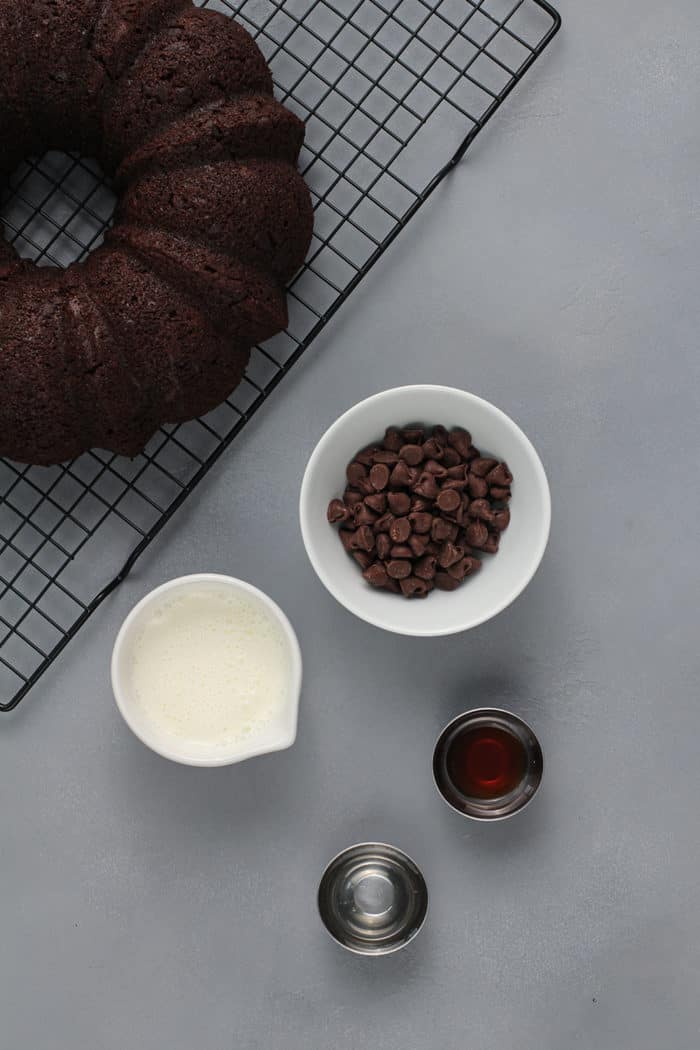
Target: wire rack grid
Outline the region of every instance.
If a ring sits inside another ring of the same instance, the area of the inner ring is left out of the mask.
[[[142,455],[131,461],[96,450],[57,468],[35,468],[0,460],[0,712],[14,709],[97,607],[126,576],[137,559],[452,167],[559,30],[560,16],[546,0],[241,0],[199,0],[198,4],[236,17],[252,32],[271,66],[278,96],[307,122],[307,137],[300,164],[315,201],[315,233],[308,260],[289,288],[290,328],[255,351],[245,380],[226,403],[202,420],[160,430]],[[70,154],[51,153],[25,161],[4,186],[0,215],[7,238],[21,255],[41,265],[67,266],[82,259],[102,242],[117,200],[96,162]]]

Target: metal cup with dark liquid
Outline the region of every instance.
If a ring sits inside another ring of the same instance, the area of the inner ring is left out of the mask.
[[[543,771],[543,759],[541,747],[532,729],[519,717],[505,710],[483,708],[465,712],[453,720],[441,733],[434,750],[433,769],[435,783],[444,800],[460,814],[478,820],[500,820],[511,816],[523,809],[531,800],[540,784]]]

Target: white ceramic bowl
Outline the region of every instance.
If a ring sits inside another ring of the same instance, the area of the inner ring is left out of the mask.
[[[408,636],[443,636],[471,629],[500,613],[524,590],[540,564],[549,536],[551,513],[550,495],[544,468],[532,444],[518,426],[498,408],[473,394],[453,388],[419,384],[385,391],[357,404],[338,419],[321,438],[308,463],[302,485],[300,503],[301,532],[309,558],[322,583],[339,602],[358,617],[385,630]],[[413,422],[463,427],[471,433],[474,443],[482,452],[506,461],[514,476],[510,526],[502,536],[499,552],[494,556],[484,555],[482,570],[454,592],[433,591],[425,600],[409,600],[370,587],[339,541],[336,528],[328,524],[325,513],[330,499],[341,496],[345,485],[345,468],[359,449],[382,438],[387,425],[405,425]]]
[[[288,748],[295,742],[297,729],[298,709],[302,678],[302,659],[297,637],[288,619],[276,603],[260,590],[241,580],[219,574],[196,574],[175,579],[164,584],[148,594],[133,608],[120,629],[114,647],[111,665],[112,686],[117,705],[128,726],[145,745],[164,757],[180,763],[195,766],[221,766],[233,764],[254,756]],[[262,605],[264,609],[280,627],[287,643],[290,671],[286,701],[279,719],[257,731],[241,744],[216,747],[176,737],[147,718],[130,689],[129,670],[133,644],[146,618],[168,597],[188,588],[200,588],[203,584],[210,588],[221,588],[228,592],[246,595]]]

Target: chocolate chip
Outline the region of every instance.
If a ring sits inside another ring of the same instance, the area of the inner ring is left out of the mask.
[[[341,542],[347,552],[354,550],[354,531],[346,530],[341,530],[339,534]]]
[[[360,479],[356,484],[358,489],[363,496],[370,495],[376,491],[368,477]]]
[[[468,481],[468,489],[470,496],[474,499],[478,499],[485,498],[488,494],[488,485],[484,478],[482,478],[470,473]]]
[[[357,526],[373,525],[377,520],[377,514],[372,511],[364,502],[360,504],[356,504],[353,509],[355,525]]]
[[[391,543],[386,532],[380,532],[376,539],[377,553],[377,558],[384,563],[390,555],[391,549]]]
[[[413,491],[418,495],[430,500],[436,499],[439,491],[435,477],[425,470],[420,476],[414,487]]]
[[[390,552],[390,558],[395,559],[412,559],[414,555],[410,546],[406,544],[397,544],[392,546]]]
[[[346,506],[350,508],[357,503],[362,502],[363,498],[361,493],[352,489],[346,489],[343,498]]]
[[[478,559],[471,557],[465,557],[453,565],[448,569],[448,573],[456,579],[461,581],[482,567]]]
[[[456,466],[448,468],[447,473],[448,479],[462,481],[466,483],[468,475],[468,468],[466,464],[462,463]]]
[[[389,576],[394,579],[404,579],[410,577],[412,570],[412,566],[409,560],[397,559],[399,560],[390,560],[386,565],[386,570]]]
[[[327,511],[327,519],[329,523],[333,524],[347,521],[350,516],[348,509],[341,499],[333,499],[329,504]]]
[[[376,549],[378,557],[382,560],[386,560],[390,553],[391,543],[389,536],[385,533],[381,533],[376,536]]]
[[[392,470],[390,477],[389,484],[392,489],[400,489],[408,487],[411,480],[411,476],[408,464],[404,460],[399,460]]]
[[[417,426],[410,425],[403,428],[404,443],[422,445],[425,438],[425,433],[424,428]]]
[[[468,566],[468,559],[462,558],[448,567],[448,574],[458,581],[462,581],[466,577]]]
[[[387,508],[387,497],[385,493],[381,492],[365,497],[364,502],[370,509],[380,515],[385,513]]]
[[[486,479],[489,484],[501,487],[509,487],[513,480],[513,476],[505,463],[500,463],[486,474]]]
[[[442,545],[431,540],[426,544],[425,549],[425,554],[430,554],[438,558]]]
[[[435,517],[433,520],[431,526],[431,539],[437,542],[443,542],[449,538],[452,525],[444,519]]]
[[[375,461],[373,457],[380,450],[380,446],[376,445],[369,445],[355,456],[356,461],[357,461],[368,467]]]
[[[442,569],[446,569],[460,561],[464,556],[464,552],[462,548],[453,544],[452,542],[446,541],[440,552],[438,558],[438,562]]]
[[[453,511],[444,511],[443,513],[445,518],[452,523],[454,523],[459,526],[463,524],[465,512],[462,502],[460,500],[460,505]]]
[[[477,549],[482,548],[484,543],[488,542],[488,530],[485,524],[481,521],[476,521],[469,524],[465,531],[465,535],[468,545]]]
[[[507,502],[511,499],[511,492],[510,488],[495,486],[490,487],[490,496],[493,500]]]
[[[465,573],[465,577],[473,574],[479,571],[482,567],[482,563],[478,558],[471,556],[466,556],[463,563]]]
[[[470,463],[469,468],[470,472],[478,477],[484,477],[496,466],[497,461],[491,458],[480,457],[475,459]]]
[[[388,533],[394,520],[394,515],[390,513],[386,513],[374,523],[374,529],[376,533]]]
[[[383,444],[385,450],[397,453],[404,443],[404,439],[402,434],[397,427],[388,427],[385,432]]]
[[[420,512],[414,511],[407,517],[415,533],[424,534],[430,532],[433,518],[432,515],[426,512]]]
[[[372,586],[376,588],[386,588],[389,578],[384,566],[376,562],[365,569],[363,575],[366,581]]]
[[[448,431],[443,425],[436,425],[433,429],[431,437],[436,441],[444,448],[448,443]]]
[[[434,578],[436,572],[437,558],[433,555],[427,555],[417,561],[414,568],[414,575],[421,579],[430,580]]]
[[[378,450],[373,457],[373,464],[383,464],[391,466],[395,465],[398,461],[399,457],[396,452],[387,450]]]
[[[482,550],[487,553],[494,554],[499,550],[500,534],[497,532],[489,532],[488,539],[486,543],[482,545]]]
[[[392,513],[398,516],[407,515],[411,508],[411,500],[408,493],[400,492],[390,492],[388,495],[388,506]]]
[[[447,446],[444,450],[442,461],[445,466],[449,469],[459,465],[461,461],[461,458],[457,450]]]
[[[461,494],[465,491],[467,482],[457,479],[447,479],[442,482],[442,491],[449,491],[451,490],[457,492],[461,502]]]
[[[415,576],[400,580],[400,588],[405,597],[412,598],[422,598],[426,597],[432,588],[432,584],[430,582],[420,579]]]
[[[505,531],[508,527],[511,517],[510,512],[508,508],[504,508],[500,509],[496,509],[493,513],[492,526],[499,533]]]
[[[411,523],[407,517],[395,518],[395,520],[390,527],[389,532],[391,539],[396,543],[403,543],[408,540],[412,530]]]
[[[415,558],[421,558],[426,552],[426,539],[414,533],[409,537],[408,544]]]
[[[353,535],[352,548],[358,550],[371,551],[375,546],[375,538],[372,530],[369,525],[364,525],[357,529]]]
[[[486,522],[491,522],[493,519],[493,512],[490,503],[485,499],[477,499],[472,501],[469,505],[468,511],[470,516]]]
[[[461,468],[461,473],[457,474],[454,476],[446,478],[443,483],[443,487],[451,487],[455,488],[459,491],[466,491],[468,483],[467,464],[463,464]]]
[[[436,502],[439,509],[447,513],[451,513],[457,510],[458,507],[461,507],[461,497],[459,493],[453,489],[448,489],[444,488],[439,494]]]
[[[352,553],[352,556],[356,562],[360,565],[363,570],[366,570],[373,562],[373,558],[371,554],[361,550],[357,550]]]
[[[401,449],[399,453],[401,459],[402,459],[410,466],[415,466],[421,463],[425,457],[421,446],[417,444],[405,444]]]
[[[390,476],[390,471],[388,466],[383,463],[377,463],[371,467],[369,478],[374,489],[379,492],[387,488]]]
[[[441,460],[444,454],[444,446],[440,444],[433,437],[425,441],[422,446],[423,456],[426,459]]]
[[[346,470],[347,481],[353,486],[359,488],[359,482],[367,476],[367,469],[363,464],[356,460],[349,464]]]
[[[434,580],[434,584],[437,589],[450,592],[456,590],[460,585],[460,581],[456,579],[448,573],[436,573]]]
[[[424,469],[439,479],[445,478],[447,474],[447,470],[443,465],[443,464],[434,459],[428,459],[424,465]]]
[[[432,505],[432,501],[427,500],[422,497],[416,496],[414,495],[411,500],[411,510],[415,512],[430,512]]]
[[[453,428],[448,435],[448,442],[464,459],[467,455],[472,443],[469,432],[461,428]]]

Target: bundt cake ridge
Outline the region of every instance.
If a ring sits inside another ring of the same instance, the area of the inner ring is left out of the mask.
[[[269,94],[239,94],[231,98],[225,98],[205,103],[156,131],[146,143],[129,154],[121,163],[116,174],[117,186],[133,181],[153,167],[171,170],[200,163],[204,156],[210,164],[217,161],[273,157],[295,163],[303,143],[304,126],[301,120]]]
[[[121,225],[109,235],[109,242],[127,246],[182,295],[192,300],[209,314],[212,323],[236,340],[253,344],[261,342],[287,326],[286,298],[279,284],[264,272],[222,253],[217,253],[190,240],[159,230]]]

